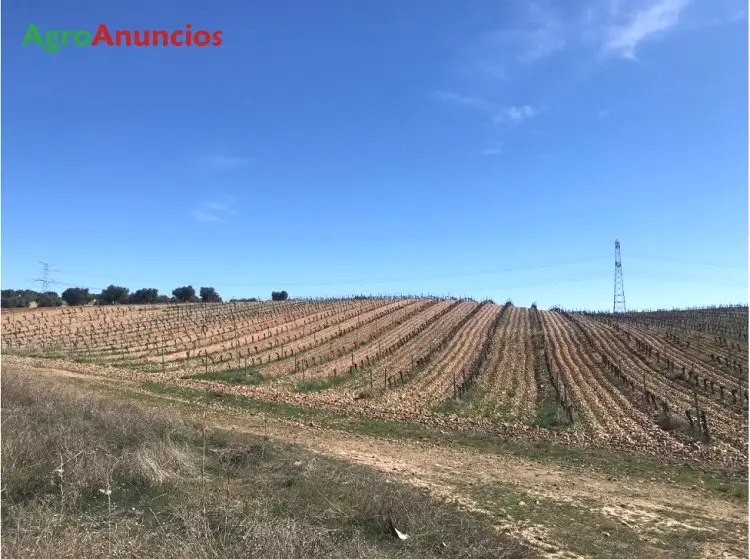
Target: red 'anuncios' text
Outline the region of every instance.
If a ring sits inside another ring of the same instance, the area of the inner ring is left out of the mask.
[[[221,30],[211,32],[202,29],[193,32],[191,24],[186,24],[185,29],[173,31],[159,30],[116,30],[113,34],[105,24],[100,24],[91,42],[91,46],[98,46],[103,43],[109,46],[192,46],[202,47],[209,46],[218,46],[222,44]]]

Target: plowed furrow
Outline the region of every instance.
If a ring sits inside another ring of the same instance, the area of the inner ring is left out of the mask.
[[[572,349],[570,358],[579,368],[582,373],[578,378],[576,384],[580,387],[585,387],[585,393],[580,397],[588,403],[587,407],[597,416],[598,423],[603,426],[607,433],[606,439],[612,436],[630,447],[646,448],[658,441],[666,441],[669,437],[656,429],[650,418],[634,408],[625,396],[608,382],[591,354],[584,350],[585,345],[583,340],[577,339],[576,332],[560,313],[553,313],[550,319],[558,329],[564,347]]]
[[[478,377],[477,384],[481,392],[478,402],[474,406],[481,414],[510,421],[515,420],[526,422],[532,421],[536,414],[535,404],[537,395],[537,389],[534,376],[532,348],[530,343],[531,331],[529,310],[514,307],[509,310],[509,318],[500,328],[493,344],[493,359],[486,370]]]
[[[428,322],[450,307],[456,305],[454,300],[441,301],[414,315],[404,319],[401,324],[396,324],[395,328],[387,331],[373,340],[366,346],[354,352],[354,361],[366,360],[369,355],[372,368],[377,367],[386,359],[393,355],[393,350],[404,338],[408,334],[416,330],[419,326]],[[306,371],[306,378],[314,379],[334,376],[334,371],[339,374],[350,369],[352,362],[352,354],[342,356],[325,364]]]
[[[304,365],[314,367],[325,359],[327,364],[342,359],[352,359],[352,353],[357,358],[356,354],[363,350],[362,344],[371,344],[371,336],[376,332],[396,326],[395,322],[414,315],[419,316],[425,307],[434,306],[435,302],[428,300],[417,300],[408,305],[395,308],[386,308],[376,311],[383,316],[371,315],[363,315],[355,329],[341,336],[331,338],[324,335],[320,337],[316,334],[312,341],[307,337],[305,342],[313,344],[310,348],[297,352],[293,358],[271,363],[263,367],[263,375],[275,375],[300,371]]]
[[[683,414],[685,409],[694,409],[694,396],[689,390],[667,379],[650,367],[650,363],[642,359],[633,348],[629,346],[621,339],[607,326],[583,317],[582,323],[607,353],[615,355],[623,368],[635,376],[635,381],[640,385],[642,372],[647,372],[646,383],[649,389],[667,402],[674,413]],[[746,447],[746,437],[740,434],[742,429],[741,424],[737,417],[714,405],[710,402],[701,402],[701,406],[706,408],[714,437],[738,448]]]
[[[400,383],[400,372],[409,373],[418,359],[436,352],[450,330],[473,311],[478,304],[472,301],[464,301],[459,304],[436,323],[431,325],[394,353],[381,361],[371,370],[377,387],[382,390],[387,386],[386,380],[389,376],[393,377],[395,382],[387,392],[397,389]],[[365,380],[362,378],[362,386],[365,386]]]
[[[428,367],[414,382],[414,386],[409,388],[423,401],[438,401],[452,394],[454,378],[458,384],[485,340],[492,322],[501,310],[499,306],[492,304],[487,304],[469,321],[463,326],[445,349],[436,357],[435,362]]]

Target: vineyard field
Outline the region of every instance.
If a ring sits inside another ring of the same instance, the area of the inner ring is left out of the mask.
[[[562,309],[542,310],[468,299],[408,298],[373,298],[147,306],[94,306],[2,311],[2,352],[4,360],[115,378],[158,383],[369,418],[415,422],[442,429],[484,432],[502,437],[702,460],[738,466],[748,463],[748,307],[728,307],[618,314],[572,312]]]

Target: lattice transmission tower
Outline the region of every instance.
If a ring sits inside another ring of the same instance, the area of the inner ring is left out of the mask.
[[[34,282],[40,283],[42,288],[43,293],[47,291],[50,283],[57,283],[50,276],[51,268],[55,266],[44,262],[39,262],[43,267],[43,277],[34,279]]]
[[[613,313],[622,312],[626,312],[626,307],[624,290],[622,268],[620,246],[619,240],[615,240],[615,264],[614,287],[614,294]]]

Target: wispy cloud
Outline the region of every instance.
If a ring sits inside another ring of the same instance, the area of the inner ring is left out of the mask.
[[[518,124],[537,115],[540,111],[529,105],[524,105],[522,106],[510,106],[501,108],[493,117],[493,122],[499,124],[505,122],[510,122],[514,124]]]
[[[475,83],[469,90],[472,94],[462,94],[444,91],[438,95],[441,100],[481,112],[486,122],[496,125],[519,125],[539,115],[540,110],[531,103],[498,102],[490,99],[497,99],[498,81],[504,82],[503,89],[507,90],[506,83],[514,78],[514,70],[521,66],[529,66],[552,56],[567,45],[568,39],[565,21],[558,13],[554,0],[510,0],[503,5],[504,24],[478,38],[467,46],[464,63],[464,71],[468,70]],[[496,155],[492,149],[481,151],[487,155]]]
[[[201,222],[223,222],[228,220],[228,218],[238,213],[236,209],[232,208],[229,204],[224,202],[215,201],[204,204],[200,209],[193,210],[191,214],[194,219]]]
[[[493,72],[504,77],[509,75],[509,70],[514,63],[528,65],[548,57],[564,48],[567,42],[564,28],[559,27],[542,26],[528,29],[506,29],[493,32],[484,38],[482,42],[487,50],[486,59],[477,63],[478,68],[489,69]],[[494,59],[494,63],[489,61]]]
[[[468,96],[450,92],[439,92],[436,96],[441,100],[480,111],[487,117],[489,121],[495,124],[502,124],[507,123],[518,124],[537,115],[540,111],[530,105],[508,106],[498,105],[481,97]]]
[[[747,17],[746,4],[741,0],[706,0],[701,3],[694,0],[585,0],[581,3],[560,2],[549,0],[518,0],[504,3],[503,21],[496,29],[477,38],[467,49],[468,63],[474,71],[488,78],[500,76],[509,81],[520,68],[546,60],[568,49],[583,49],[579,53],[602,54],[636,60],[638,48],[645,42],[657,40],[676,30],[685,31],[706,26],[732,23]]]
[[[480,151],[480,154],[484,156],[497,156],[503,154],[503,149],[502,144],[498,143],[493,147],[484,149]]]
[[[533,1],[520,1],[504,3],[505,15],[505,23],[494,30],[479,37],[469,49],[470,63],[475,69],[489,77],[499,77],[506,79],[512,76],[514,65],[529,65],[549,57],[565,47],[569,40],[566,22],[550,4],[543,4]]]
[[[690,30],[703,27],[709,27],[722,26],[736,23],[747,19],[748,15],[746,2],[732,2],[730,6],[716,14],[703,20],[692,22],[685,24],[686,29]]]
[[[212,202],[206,206],[212,211],[229,215],[233,215],[238,212],[232,208],[224,203],[216,202]]]
[[[221,222],[225,220],[217,215],[207,213],[203,211],[197,210],[192,210],[192,215],[197,221],[206,222]]]
[[[529,64],[548,57],[565,47],[569,39],[567,35],[565,20],[548,6],[543,6],[536,2],[525,2],[527,13],[527,22],[522,30],[511,32],[511,41],[516,47],[515,59],[520,63]]]
[[[457,71],[458,81],[437,95],[440,101],[472,110],[482,115],[484,122],[496,125],[511,126],[539,120],[540,113],[546,113],[557,98],[575,86],[601,64],[620,58],[635,61],[645,43],[655,42],[677,32],[684,33],[695,28],[734,22],[747,17],[745,7],[739,5],[743,0],[641,0],[579,0],[573,3],[554,0],[506,0],[497,11],[497,26],[467,42]],[[555,77],[544,89],[518,88],[514,82],[541,73]],[[509,96],[520,91],[534,91],[533,97],[513,98]],[[609,117],[609,111],[604,109],[594,113],[601,121]]]
[[[480,98],[463,95],[451,92],[441,91],[434,94],[438,99],[447,102],[453,103],[482,111],[490,113],[494,111],[495,109],[494,105],[490,102]]]
[[[660,0],[632,14],[624,24],[610,26],[605,35],[604,49],[629,59],[636,59],[636,48],[642,41],[653,38],[678,25],[681,13],[688,4],[688,0]]]

